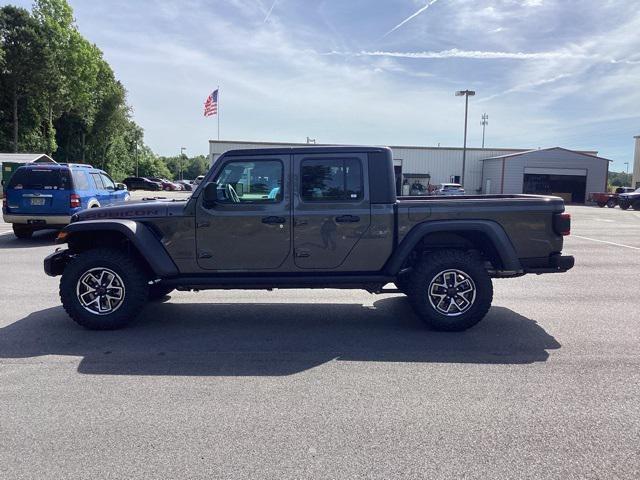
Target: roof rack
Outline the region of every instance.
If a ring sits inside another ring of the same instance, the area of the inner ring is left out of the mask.
[[[59,165],[63,165],[75,168],[94,168],[93,166],[89,164],[75,163],[59,163]]]

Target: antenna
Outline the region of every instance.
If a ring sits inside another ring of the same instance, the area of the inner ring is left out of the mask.
[[[483,128],[482,141],[482,148],[484,148],[485,144],[485,133],[486,125],[488,125],[488,118],[489,118],[487,113],[483,113],[481,117],[481,121],[480,124],[481,124]]]

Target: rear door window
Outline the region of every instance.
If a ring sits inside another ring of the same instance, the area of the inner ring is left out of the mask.
[[[67,190],[72,188],[69,170],[58,168],[44,168],[19,168],[12,176],[8,185],[8,189],[54,190]]]
[[[359,159],[316,159],[311,160],[304,160],[301,165],[301,196],[304,201],[356,201],[362,199],[363,192],[362,168]]]
[[[73,171],[72,176],[75,190],[86,191],[91,189],[88,178],[86,173],[81,171]]]

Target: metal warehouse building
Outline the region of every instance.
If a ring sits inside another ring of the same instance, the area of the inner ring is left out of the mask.
[[[559,195],[569,202],[583,203],[590,192],[606,190],[609,160],[597,156],[597,151],[574,151],[558,147],[546,149],[467,148],[464,187],[468,194],[531,193]],[[461,179],[463,148],[406,146],[390,146],[393,152],[397,190],[401,193],[403,184],[420,183],[425,186],[443,183],[459,183]],[[302,143],[255,142],[239,141],[222,141],[210,140],[209,155],[212,164],[226,150],[239,149],[310,146]]]

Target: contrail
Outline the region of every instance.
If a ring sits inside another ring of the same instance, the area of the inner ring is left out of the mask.
[[[559,75],[552,77],[517,85],[506,90],[502,92],[491,95],[487,97],[482,98],[477,101],[481,102],[486,102],[494,99],[501,96],[526,90],[532,88],[545,85],[556,82],[563,79],[574,76],[572,74],[559,74]]]
[[[410,16],[394,27],[386,33],[384,34],[382,38],[386,37],[387,36],[401,27],[405,24],[425,11],[432,5],[438,1],[439,0],[430,0],[425,6],[421,8]]]
[[[558,59],[597,58],[597,56],[564,50],[549,51],[543,52],[514,52],[492,51],[484,51],[462,50],[456,48],[448,50],[436,51],[412,52],[384,51],[371,51],[347,52],[331,51],[325,55],[357,56],[364,57],[368,56],[375,57],[389,57],[415,59],[445,59],[454,58],[477,59],[504,59],[525,60]]]
[[[277,0],[274,0],[264,19],[263,23],[266,23],[270,16],[277,2]]]

